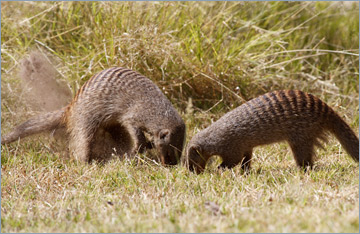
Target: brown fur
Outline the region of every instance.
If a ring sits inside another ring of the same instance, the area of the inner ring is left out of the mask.
[[[291,148],[295,159],[298,166],[305,168],[313,165],[314,146],[319,145],[319,139],[325,140],[325,133],[328,131],[334,134],[345,149],[355,161],[359,162],[359,142],[358,138],[349,126],[344,122],[340,116],[336,113],[325,103],[315,96],[300,91],[288,90],[271,92],[251,100],[247,102],[230,112],[226,114],[212,125],[196,134],[189,143],[187,149],[187,158],[190,170],[194,170],[199,173],[204,170],[207,160],[214,155],[218,155],[222,157],[223,161],[220,167],[224,167],[231,168],[240,163],[243,169],[249,170],[251,161],[253,148],[257,146],[286,140]]]
[[[45,131],[53,131],[59,129],[65,129],[69,142],[70,154],[80,161],[87,162],[94,160],[107,160],[112,153],[120,155],[125,154],[132,156],[137,152],[141,152],[150,146],[143,132],[149,133],[153,138],[154,144],[159,153],[162,163],[172,165],[178,163],[182,151],[185,133],[185,124],[180,116],[162,92],[152,81],[138,73],[129,69],[115,67],[100,72],[88,80],[79,90],[70,104],[60,110],[44,114],[33,118],[18,126],[10,133],[1,138],[1,144],[6,144],[27,136]]]

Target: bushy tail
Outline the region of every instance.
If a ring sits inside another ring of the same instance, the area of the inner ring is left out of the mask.
[[[358,138],[348,124],[338,115],[334,112],[331,118],[330,119],[330,124],[329,128],[332,133],[334,134],[348,154],[356,161],[359,162],[359,140]]]
[[[59,128],[64,127],[63,119],[65,112],[65,108],[52,112],[50,112],[34,117],[19,125],[15,127],[13,131],[6,135],[1,137],[1,145],[6,144],[28,136],[46,131],[50,131]]]

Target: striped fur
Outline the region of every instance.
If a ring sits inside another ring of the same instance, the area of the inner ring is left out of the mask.
[[[187,157],[190,169],[200,172],[204,169],[207,159],[214,155],[218,155],[222,157],[223,161],[220,166],[230,168],[235,166],[240,163],[243,169],[249,169],[251,160],[252,150],[255,146],[273,143],[281,141],[287,141],[292,149],[293,154],[298,166],[306,168],[313,165],[314,146],[320,146],[319,140],[326,140],[326,131],[335,135],[345,149],[355,161],[359,162],[359,142],[358,138],[352,130],[342,119],[342,118],[325,103],[318,98],[310,94],[295,90],[282,90],[264,94],[247,102],[230,112],[226,114],[212,125],[196,134],[187,146]]]
[[[162,163],[167,164],[177,164],[182,151],[185,134],[185,125],[182,119],[170,102],[157,86],[150,80],[142,75],[129,69],[118,67],[114,67],[100,72],[89,79],[78,91],[70,104],[63,109],[49,114],[45,114],[31,119],[18,127],[12,132],[2,138],[2,144],[9,143],[23,137],[44,131],[50,131],[60,127],[65,128],[69,139],[70,152],[77,160],[88,162],[95,160],[107,160],[112,153],[133,155],[137,152],[141,152],[151,145],[145,137],[144,132],[149,133],[153,138],[153,143],[159,152]]]

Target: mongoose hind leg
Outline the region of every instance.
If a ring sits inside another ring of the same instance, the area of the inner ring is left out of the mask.
[[[294,157],[298,166],[305,170],[308,168],[312,169],[313,165],[314,147],[315,139],[310,137],[303,137],[301,133],[296,135],[295,135],[288,140],[288,142],[292,150],[293,154]]]
[[[76,160],[83,162],[90,162],[92,158],[91,157],[91,143],[93,142],[94,134],[97,132],[98,126],[97,126],[93,124],[89,121],[84,118],[81,119],[76,121],[74,121],[74,124],[71,129],[70,136],[71,140],[70,141],[70,154],[72,154]]]
[[[242,170],[247,172],[248,171],[250,170],[252,154],[252,149],[250,149],[241,154],[242,154],[240,158],[238,155],[240,154],[230,156],[223,156],[223,161],[219,166],[219,168],[226,168],[230,169],[236,166],[240,163]]]
[[[90,147],[91,135],[84,129],[80,129],[78,130],[73,130],[72,137],[73,139],[69,142],[71,142],[70,151],[73,155],[76,160],[83,162],[89,162],[90,158]]]

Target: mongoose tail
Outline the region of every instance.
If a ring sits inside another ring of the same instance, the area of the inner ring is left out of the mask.
[[[339,115],[334,112],[334,114],[332,120],[330,120],[329,125],[330,123],[329,129],[336,137],[344,148],[347,153],[356,161],[359,162],[359,140],[352,129],[349,126]]]
[[[32,135],[46,131],[50,131],[64,126],[63,122],[64,114],[65,113],[64,108],[58,111],[50,112],[46,113],[32,118],[21,124],[16,127],[13,131],[6,135],[1,137],[1,145],[5,144],[10,143],[19,139]]]

